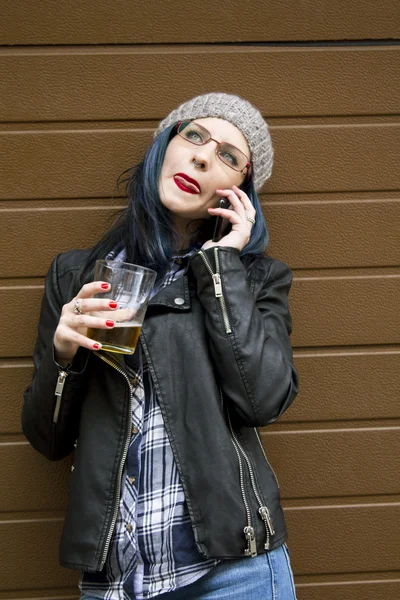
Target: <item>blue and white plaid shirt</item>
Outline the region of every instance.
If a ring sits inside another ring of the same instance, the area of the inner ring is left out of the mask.
[[[219,561],[205,559],[197,549],[183,489],[165,428],[157,397],[147,365],[143,361],[139,345],[134,357],[125,357],[125,369],[130,377],[137,382],[133,397],[132,416],[132,436],[125,466],[119,512],[105,566],[102,572],[82,574],[80,585],[82,593],[107,600],[145,600],[190,584],[209,572]],[[184,273],[181,261],[173,262],[163,282],[154,293],[165,287]],[[187,260],[188,254],[181,258]]]

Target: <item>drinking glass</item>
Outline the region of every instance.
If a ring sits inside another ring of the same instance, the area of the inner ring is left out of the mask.
[[[156,277],[156,272],[150,269],[121,261],[97,260],[95,266],[94,281],[103,281],[110,284],[109,290],[105,293],[98,293],[93,297],[115,300],[119,307],[113,311],[96,311],[89,314],[97,317],[114,320],[115,325],[112,329],[88,328],[87,336],[97,342],[102,343],[102,349],[112,352],[123,354],[134,354],[147,308]]]

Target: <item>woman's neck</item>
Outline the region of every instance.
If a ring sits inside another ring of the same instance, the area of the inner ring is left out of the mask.
[[[199,220],[191,220],[185,219],[175,216],[174,219],[174,224],[176,235],[176,244],[175,251],[179,252],[187,249],[190,245],[191,240],[193,239],[193,235],[199,227]]]

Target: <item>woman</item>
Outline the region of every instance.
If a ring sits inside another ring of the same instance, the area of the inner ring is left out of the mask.
[[[58,255],[47,276],[34,359],[34,380],[25,394],[23,429],[32,445],[51,460],[61,459],[75,449],[68,508],[60,549],[60,564],[83,571],[80,586],[84,598],[134,599],[161,597],[167,600],[233,598],[292,600],[295,596],[277,480],[265,456],[256,428],[275,421],[292,402],[297,392],[297,376],[293,367],[290,343],[291,320],[287,302],[292,273],[284,263],[263,256],[268,234],[256,192],[271,174],[273,152],[267,126],[258,110],[240,97],[214,92],[187,101],[160,123],[154,141],[128,180],[129,205],[114,226],[91,251],[75,250]],[[158,274],[154,295],[149,303],[137,353],[118,359],[85,335],[88,327],[112,327],[115,303],[92,297],[108,287],[105,282],[93,281],[94,260],[109,257],[153,268]],[[219,241],[212,241],[217,216],[226,224]],[[110,311],[110,319],[101,320],[87,314],[98,309]],[[220,198],[227,198],[231,208],[219,208]]]

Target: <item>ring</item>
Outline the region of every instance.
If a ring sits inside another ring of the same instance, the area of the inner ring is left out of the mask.
[[[251,217],[246,215],[246,219],[254,225],[256,221],[255,220],[255,219]]]
[[[73,311],[75,314],[80,315],[85,314],[80,310],[79,306],[80,302],[80,299],[76,299],[74,304]]]

